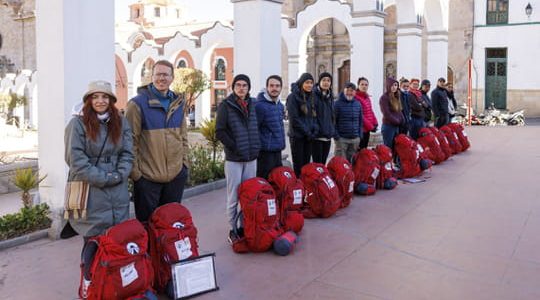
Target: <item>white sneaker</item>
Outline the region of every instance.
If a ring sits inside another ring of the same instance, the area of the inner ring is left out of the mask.
[[[88,288],[91,283],[91,280],[87,280],[83,277],[82,287],[81,289],[81,293],[82,299],[87,299],[88,296],[87,291],[88,293]]]

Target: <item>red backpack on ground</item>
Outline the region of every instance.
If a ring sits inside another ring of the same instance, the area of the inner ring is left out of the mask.
[[[148,243],[148,236],[146,230],[140,222],[134,219],[131,219],[116,225],[108,229],[105,234],[94,238],[91,238],[89,242],[97,244],[97,251],[94,257],[90,268],[91,282],[88,287],[86,299],[93,300],[104,300],[145,299],[145,293],[152,290],[152,284],[154,277],[154,273],[151,260],[147,253]],[[81,286],[79,293],[82,299],[82,273],[81,276]]]
[[[425,149],[423,146],[418,143],[415,142],[418,150],[418,155],[419,157],[418,162],[420,167],[422,171],[431,168],[433,164],[433,160],[430,159],[431,153],[430,149],[429,148]]]
[[[380,164],[379,159],[375,151],[366,148],[361,150],[354,155],[353,158],[354,163],[353,167],[353,171],[355,175],[355,192],[362,195],[373,195],[376,191],[376,181],[379,175],[380,171]]]
[[[168,283],[171,279],[171,264],[177,261],[198,256],[197,230],[193,222],[190,211],[178,202],[165,204],[159,207],[152,213],[148,225],[148,230],[150,242],[150,252],[155,273],[155,285],[159,291],[165,291]]]
[[[379,159],[380,167],[380,173],[378,177],[377,176],[376,187],[379,189],[385,189],[390,190],[395,188],[398,184],[398,182],[394,175],[393,162],[392,152],[390,148],[382,144],[378,144],[374,149]]]
[[[445,160],[452,156],[452,150],[446,137],[445,134],[435,127],[429,127],[429,128],[433,133],[437,139],[445,156]]]
[[[457,135],[451,128],[446,125],[440,128],[440,131],[444,134],[447,139],[453,154],[457,154],[461,152],[462,150],[462,146]]]
[[[459,141],[462,147],[462,151],[466,151],[470,146],[470,142],[469,142],[467,134],[464,129],[463,125],[456,123],[451,123],[447,125],[457,134],[458,138]]]
[[[277,167],[271,171],[268,177],[268,181],[272,186],[277,198],[280,217],[280,223],[285,231],[291,230],[298,233],[302,230],[304,223],[304,217],[301,212],[303,206],[304,194],[304,187],[301,181],[297,179],[293,170],[288,167]]]
[[[352,166],[349,161],[345,158],[341,156],[335,156],[327,163],[327,168],[331,176],[338,185],[339,193],[341,201],[341,207],[343,208],[348,206],[351,202],[353,195],[355,182],[355,178]]]
[[[419,162],[420,156],[419,150],[415,141],[408,136],[404,134],[400,134],[394,139],[396,155],[400,158],[400,170],[398,173],[400,178],[409,178],[417,176],[421,173]]]
[[[426,128],[421,128],[419,132],[419,136],[417,140],[418,144],[419,144],[425,149],[429,149],[428,155],[429,159],[435,162],[436,165],[442,162],[446,159],[446,155],[444,153],[438,140],[430,129]]]
[[[258,177],[254,177],[241,183],[238,189],[239,200],[242,211],[238,216],[243,218],[244,234],[235,245],[233,243],[233,249],[237,252],[245,252],[236,250],[240,249],[246,249],[253,252],[264,252],[271,248],[274,241],[282,232],[279,222],[279,210],[273,188],[265,179]],[[241,244],[245,244],[245,247],[240,247]]]
[[[341,204],[339,193],[339,189],[337,185],[331,177],[328,170],[323,164],[317,163],[310,163],[302,167],[301,172],[301,179],[304,185],[306,194],[306,201],[305,208],[303,212],[305,217],[310,218],[319,217],[326,218],[332,216],[339,208]]]

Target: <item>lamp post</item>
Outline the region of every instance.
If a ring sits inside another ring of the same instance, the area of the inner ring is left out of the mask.
[[[528,3],[525,9],[526,15],[527,15],[529,20],[530,20],[530,17],[532,13],[533,9],[530,3]]]

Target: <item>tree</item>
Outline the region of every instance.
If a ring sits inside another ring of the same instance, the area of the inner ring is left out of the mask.
[[[202,93],[211,87],[211,82],[205,74],[201,71],[196,69],[190,68],[179,68],[174,70],[174,79],[171,85],[171,90],[178,94],[184,94],[186,101],[186,108],[190,108],[194,103],[195,99],[199,97]]]

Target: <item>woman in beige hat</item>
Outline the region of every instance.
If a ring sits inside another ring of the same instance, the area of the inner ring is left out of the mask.
[[[65,160],[69,168],[68,181],[83,181],[89,183],[89,190],[86,211],[70,215],[69,223],[77,233],[83,235],[84,239],[82,262],[85,268],[85,278],[81,294],[85,295],[84,290],[89,284],[88,270],[90,266],[90,260],[94,255],[97,247],[95,243],[87,243],[90,237],[96,236],[104,233],[109,227],[127,220],[129,216],[129,197],[127,180],[132,168],[133,157],[132,146],[132,134],[128,123],[115,106],[117,100],[110,83],[105,81],[94,81],[89,84],[88,90],[83,97],[83,106],[81,112],[70,121],[65,130]]]

